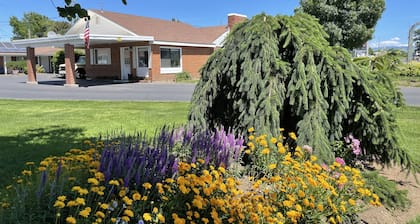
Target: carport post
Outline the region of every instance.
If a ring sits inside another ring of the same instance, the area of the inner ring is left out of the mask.
[[[69,44],[65,44],[64,46],[65,50],[65,66],[66,74],[65,76],[66,82],[64,86],[69,87],[78,87],[78,84],[75,83],[75,75],[74,77],[75,71],[74,72],[75,61],[74,46]]]
[[[35,52],[34,48],[30,47],[28,47],[26,48],[27,54],[27,60],[26,58],[27,66],[27,70],[28,74],[27,81],[28,84],[38,84],[36,77],[36,65],[35,56]]]

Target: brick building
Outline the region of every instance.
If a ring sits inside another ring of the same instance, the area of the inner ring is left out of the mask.
[[[173,81],[176,73],[187,72],[194,78],[199,78],[199,70],[214,50],[222,46],[223,42],[233,25],[245,20],[246,16],[233,13],[227,15],[227,26],[197,27],[178,21],[172,21],[98,10],[89,10],[89,49],[86,49],[86,75],[91,78],[104,78],[124,80],[133,79],[147,79],[151,81]],[[14,42],[17,46],[26,47],[28,56],[30,55],[33,48],[43,46],[65,47],[66,55],[66,84],[75,84],[73,67],[74,61],[74,48],[85,48],[84,35],[87,22],[85,19],[79,19],[69,30],[65,35],[55,37],[19,40]],[[36,73],[33,78],[28,77],[28,82],[36,82]]]

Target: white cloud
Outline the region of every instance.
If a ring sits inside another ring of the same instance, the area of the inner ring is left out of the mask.
[[[394,37],[388,40],[381,41],[373,40],[369,42],[369,47],[376,48],[380,48],[397,47],[407,47],[408,45],[407,43],[403,43],[401,42],[399,37]]]

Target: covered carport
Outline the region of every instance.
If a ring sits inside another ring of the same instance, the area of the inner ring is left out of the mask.
[[[81,49],[85,49],[86,63],[87,69],[90,64],[90,54],[89,49],[86,49],[84,34],[74,34],[72,35],[68,35],[48,37],[29,39],[18,40],[12,41],[16,46],[26,48],[26,57],[28,72],[27,83],[32,84],[37,84],[35,48],[38,47],[49,47],[64,48],[65,56],[66,73],[64,86],[72,87],[76,87],[80,86],[76,83],[75,72],[75,55],[74,50],[78,48]],[[108,44],[123,43],[128,43],[142,41],[152,41],[154,38],[147,38],[139,36],[123,35],[103,35],[91,34],[89,38],[89,46]]]

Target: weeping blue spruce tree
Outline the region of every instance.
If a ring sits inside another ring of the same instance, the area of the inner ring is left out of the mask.
[[[295,131],[298,135],[298,143],[311,145],[318,156],[327,162],[334,158],[332,142],[343,141],[344,137],[351,134],[360,140],[366,157],[384,164],[395,162],[407,168],[413,168],[412,159],[400,146],[395,131],[397,127],[392,111],[394,107],[390,94],[370,72],[356,65],[346,49],[330,45],[326,39],[327,35],[315,19],[307,14],[298,13],[293,16],[269,16],[262,13],[236,26],[226,40],[223,47],[212,55],[202,69],[201,78],[195,89],[189,114],[189,120],[194,126],[207,129],[221,126],[233,128],[237,133],[245,134],[248,128],[253,127],[261,133],[279,134],[279,129],[284,128],[286,132]]]

